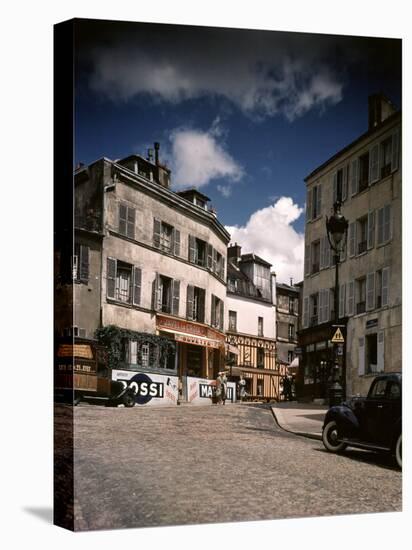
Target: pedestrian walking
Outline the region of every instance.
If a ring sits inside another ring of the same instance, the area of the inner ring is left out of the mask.
[[[239,390],[239,397],[241,402],[242,402],[246,395],[246,381],[243,376],[242,374],[240,377],[240,380],[238,384]]]
[[[227,394],[227,377],[225,372],[223,372],[222,375],[222,404],[224,405],[226,400]]]
[[[222,377],[220,372],[219,371],[216,381],[216,392],[215,392],[218,404],[221,404],[222,400]]]

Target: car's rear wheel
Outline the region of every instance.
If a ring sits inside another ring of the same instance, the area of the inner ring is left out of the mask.
[[[322,440],[325,447],[328,451],[336,453],[344,450],[347,445],[343,442],[338,441],[338,432],[337,425],[336,421],[330,421],[324,428],[322,434]]]
[[[395,449],[395,456],[397,464],[399,468],[402,468],[402,434],[400,434],[397,439]]]

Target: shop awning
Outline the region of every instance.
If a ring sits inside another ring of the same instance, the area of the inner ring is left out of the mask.
[[[173,334],[175,340],[179,342],[213,348],[218,349],[223,346],[224,342],[220,342],[219,340],[212,339],[205,337],[191,334],[182,332],[175,331],[167,329],[161,329],[161,332],[165,332]]]
[[[295,357],[291,363],[290,362],[289,368],[298,368],[299,366],[299,357]]]

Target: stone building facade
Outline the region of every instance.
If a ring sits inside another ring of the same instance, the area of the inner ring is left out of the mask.
[[[276,283],[276,328],[277,358],[278,362],[286,366],[290,366],[296,357],[295,349],[298,343],[299,299],[299,289],[294,284],[289,285],[282,283]]]
[[[246,392],[253,397],[280,400],[280,382],[282,373],[276,359],[276,333],[275,310],[273,301],[275,296],[274,279],[270,272],[271,264],[254,254],[241,254],[241,247],[236,244],[228,248],[227,292],[225,325],[226,329],[226,341],[234,364],[231,368],[232,377],[236,380],[242,373],[246,381]]]
[[[119,367],[123,377],[127,379],[135,372],[166,376],[180,387],[180,399],[188,399],[187,377],[212,380],[224,366],[225,350],[224,323],[224,304],[226,296],[226,258],[229,235],[208,205],[209,198],[195,190],[176,193],[170,189],[170,171],[159,162],[156,143],[156,161],[135,155],[116,161],[104,158],[88,166],[80,166],[75,173],[75,239],[70,268],[74,284],[74,321],[60,319],[62,334],[73,324],[76,335],[93,338],[98,328],[114,325],[122,329],[125,335]],[[162,345],[165,340],[173,342],[166,354]],[[62,253],[61,264],[68,267],[68,255]],[[60,291],[63,298],[64,285],[60,285]]]
[[[401,320],[402,226],[401,115],[383,95],[369,97],[369,128],[365,133],[312,172],[306,179],[307,191],[307,205],[305,239],[305,260],[303,296],[302,329],[299,334],[299,342],[303,352],[303,389],[306,394],[318,397],[325,391],[332,361],[331,337],[333,332],[335,271],[331,250],[327,237],[325,219],[333,213],[333,205],[339,198],[342,202],[342,212],[349,224],[345,248],[340,258],[339,271],[339,324],[343,325],[344,336],[342,381],[346,395],[365,394],[377,372],[401,371]]]

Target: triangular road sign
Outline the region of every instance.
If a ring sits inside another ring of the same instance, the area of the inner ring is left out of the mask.
[[[338,327],[335,332],[333,337],[331,341],[334,343],[344,343],[344,338],[341,331],[339,327]]]

